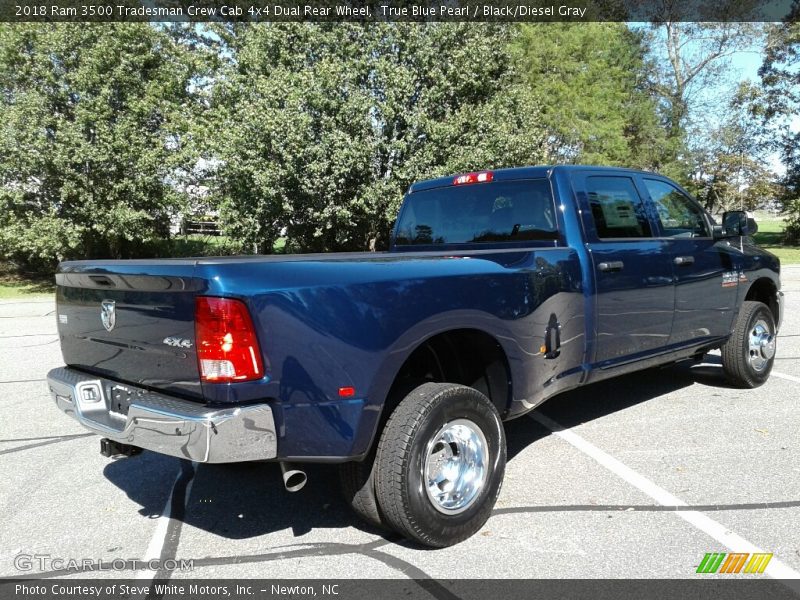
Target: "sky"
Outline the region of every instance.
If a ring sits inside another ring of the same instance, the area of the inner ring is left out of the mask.
[[[764,55],[762,45],[758,42],[746,51],[735,52],[729,59],[728,66],[723,76],[715,80],[713,86],[709,86],[694,97],[700,102],[696,108],[700,110],[695,114],[695,118],[705,119],[716,125],[725,115],[724,111],[717,110],[721,98],[730,97],[740,82],[750,80],[757,84],[761,82],[758,71],[763,61]],[[780,176],[785,175],[786,169],[778,153],[774,152],[765,157],[771,169]],[[790,121],[788,125],[793,131],[800,131],[800,115],[795,115]],[[650,27],[647,23],[631,22],[627,25],[635,30]],[[700,108],[705,105],[705,109]]]
[[[727,81],[721,81],[719,85],[729,86],[748,79],[755,82],[759,82],[758,70],[761,65],[763,58],[763,53],[759,50],[748,52],[737,52],[731,58],[730,68],[728,72],[729,77]],[[785,165],[781,161],[779,154],[775,153],[771,153],[767,158],[770,166],[774,172],[781,176],[785,175],[786,169]],[[795,115],[788,126],[794,131],[800,131],[800,115]]]

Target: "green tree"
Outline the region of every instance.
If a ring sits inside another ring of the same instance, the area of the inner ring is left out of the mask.
[[[705,143],[706,128],[702,127],[698,140],[691,140],[689,134],[695,123],[707,123],[709,115],[728,102],[729,97],[708,94],[710,90],[721,90],[720,84],[730,64],[731,57],[738,52],[752,50],[757,44],[763,31],[759,24],[734,20],[715,22],[697,22],[687,19],[687,14],[697,10],[697,5],[666,0],[653,5],[652,21],[647,40],[653,72],[653,88],[659,100],[659,109],[668,140],[667,148],[670,155],[663,169],[666,173],[685,183],[689,180],[693,167],[690,147]],[[723,18],[725,11],[748,10],[749,0],[735,1],[721,4],[718,17]]]
[[[693,188],[709,210],[717,212],[736,209],[751,210],[779,197],[780,189],[776,176],[770,169],[766,159],[768,149],[763,134],[760,116],[762,112],[763,93],[761,89],[750,82],[742,82],[729,103],[721,124],[712,131],[707,132],[702,149],[695,152],[694,161]]]
[[[657,115],[656,104],[650,90],[642,33],[630,29],[623,23],[540,23],[523,25],[517,45],[521,63],[520,70],[529,88],[541,106],[542,120],[547,129],[552,152],[559,162],[577,162],[658,169],[663,161],[665,136]]]
[[[29,265],[49,266],[57,259],[80,257],[128,257],[144,251],[141,243],[166,236],[169,216],[182,201],[173,186],[191,164],[186,139],[191,69],[184,50],[168,30],[145,24],[82,24],[0,24],[0,101],[3,118],[0,122],[0,254]]]
[[[800,13],[799,4],[793,21],[773,26],[767,38],[764,61],[760,70],[762,84],[766,92],[765,105],[765,120],[772,134],[776,149],[780,152],[786,171],[783,182],[784,186],[783,203],[788,219],[786,230],[786,243],[800,244],[800,129],[797,125],[800,120],[800,53],[800,23],[796,20]]]
[[[506,25],[381,23],[366,25],[290,23],[235,26],[217,30],[229,63],[215,91],[209,126],[210,149],[219,161],[217,174],[224,221],[229,233],[269,253],[276,238],[286,232],[289,248],[317,251],[363,249],[384,243],[403,194],[414,180],[466,170],[538,163],[547,156],[536,104],[518,81],[509,50],[515,28]]]

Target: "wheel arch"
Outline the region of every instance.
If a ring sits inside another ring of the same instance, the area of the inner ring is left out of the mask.
[[[778,287],[774,281],[768,277],[760,277],[751,283],[744,298],[744,301],[756,301],[764,303],[771,311],[776,324],[780,322],[780,307],[777,296]]]
[[[402,353],[393,352],[391,367],[385,363],[382,391],[374,390],[375,398],[380,399],[379,415],[375,422],[368,448],[374,445],[388,417],[407,392],[417,383],[428,381],[458,383],[476,389],[488,397],[502,416],[506,414],[512,402],[514,377],[508,350],[501,342],[500,337],[479,327],[471,326],[453,326],[432,332],[412,345],[407,346]]]
[[[506,351],[495,336],[483,330],[471,327],[443,330],[422,341],[409,353],[395,375],[387,397],[407,378],[416,378],[428,381],[458,383],[478,390],[490,399],[501,415],[507,411],[511,403],[512,395],[512,376]]]

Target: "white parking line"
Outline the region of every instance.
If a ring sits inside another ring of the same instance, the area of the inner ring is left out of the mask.
[[[689,506],[686,502],[675,496],[630,468],[618,460],[592,444],[574,432],[539,412],[534,412],[529,415],[536,421],[619,477],[649,496],[661,505],[676,506]],[[726,528],[725,526],[697,511],[675,511],[675,515],[681,518],[735,552],[764,553],[765,551]],[[780,560],[773,556],[764,574],[777,579],[800,579],[800,574]],[[800,589],[794,582],[790,587]]]
[[[161,514],[158,518],[155,530],[142,560],[146,563],[152,560],[159,560],[161,556],[165,544],[171,517],[171,509],[173,500],[173,496],[177,485],[183,475],[183,471],[179,470]],[[135,579],[140,580],[153,580],[157,573],[157,570],[146,569],[148,570],[137,571]],[[185,498],[189,499],[193,478],[187,484]]]
[[[790,381],[800,383],[800,377],[798,377],[774,371],[772,371],[769,375]]]

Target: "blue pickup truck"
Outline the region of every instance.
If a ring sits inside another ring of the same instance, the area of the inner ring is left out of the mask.
[[[346,499],[363,518],[428,546],[443,547],[462,541],[482,527],[492,510],[503,480],[506,456],[503,421],[519,417],[560,392],[637,370],[698,357],[720,348],[724,371],[733,385],[755,388],[766,380],[772,367],[782,310],[778,258],[751,243],[756,224],[742,212],[725,213],[719,226],[680,186],[655,173],[613,168],[554,166],[483,171],[420,182],[410,187],[398,216],[389,252],[216,258],[64,262],[57,271],[57,319],[65,366],[51,371],[47,378],[56,406],[102,437],[101,449],[107,456],[132,454],[145,449],[199,462],[275,461],[281,465],[287,490],[298,490],[305,484],[304,462],[338,463]]]

